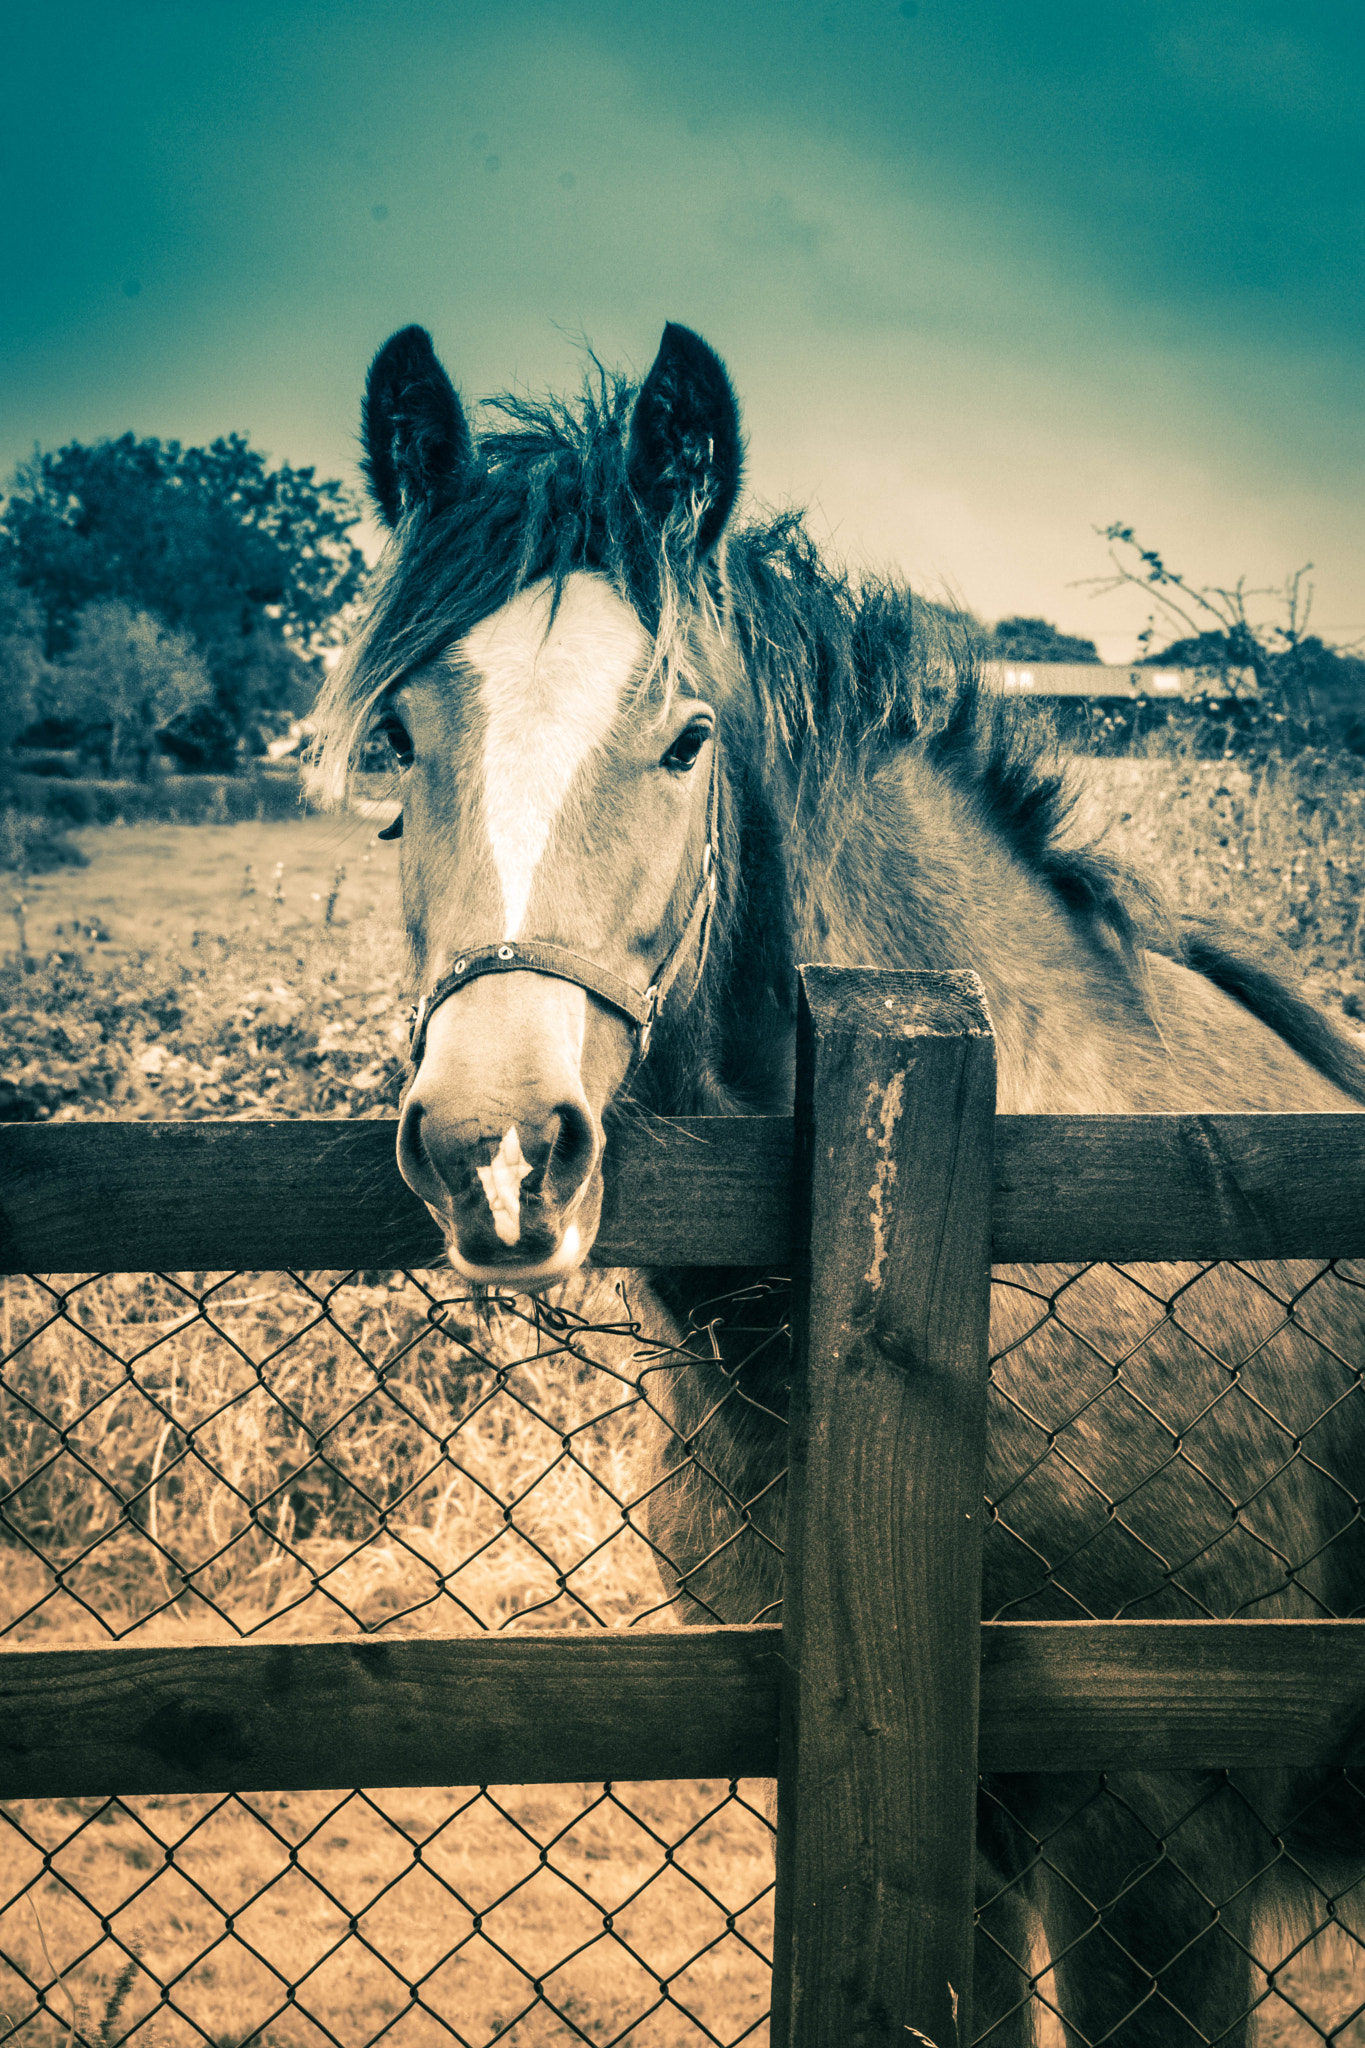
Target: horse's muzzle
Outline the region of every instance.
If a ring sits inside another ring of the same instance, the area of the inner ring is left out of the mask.
[[[398,1163],[405,1179],[441,1223],[455,1271],[474,1282],[511,1287],[545,1286],[579,1266],[596,1235],[602,1199],[602,1129],[593,1059],[583,1055],[595,1033],[583,990],[533,972],[476,981],[449,998],[432,1017],[419,1068],[403,1104],[398,1131]],[[600,1019],[615,1054],[602,1078],[603,1099],[629,1059],[629,1039],[619,1021]]]
[[[438,1217],[447,1232],[452,1263],[469,1279],[504,1282],[553,1278],[577,1265],[595,1230],[600,1206],[600,1133],[582,1105],[562,1101],[538,1122],[524,1115],[496,1136],[467,1123],[451,1125],[413,1091],[405,1104],[400,1122],[398,1156],[404,1177]],[[589,1182],[599,1180],[595,1200]]]

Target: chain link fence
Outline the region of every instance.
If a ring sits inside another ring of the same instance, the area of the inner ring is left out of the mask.
[[[5,1642],[23,1647],[669,1624],[718,1616],[707,1591],[732,1593],[755,1546],[764,1584],[780,1577],[780,1474],[770,1470],[753,1502],[732,1488],[723,1457],[730,1408],[758,1409],[746,1383],[760,1354],[783,1376],[788,1340],[781,1289],[747,1286],[716,1298],[680,1327],[625,1276],[587,1277],[556,1302],[452,1296],[448,1274],[381,1272],[112,1274],[10,1280],[0,1310]],[[12,1801],[0,1823],[0,2040],[170,2044],[513,2042],[741,2043],[763,2035],[771,1964],[771,1833],[761,1784],[665,1783]]]
[[[780,1429],[789,1347],[781,1282],[728,1289],[680,1326],[627,1275],[591,1276],[555,1303],[454,1296],[443,1273],[101,1275],[9,1281],[0,1307],[5,1641],[22,1646],[646,1625],[777,1618],[781,1551]],[[0,1818],[0,2040],[175,2044],[630,2042],[634,2048],[764,2041],[771,1946],[771,1838],[761,1785],[717,1782],[15,1801]],[[994,1294],[987,1610],[999,1620],[1348,1616],[1365,1577],[1355,1444],[1362,1390],[1351,1337],[1365,1300],[1365,1264],[998,1269]],[[1268,2048],[1323,2042],[1365,2048],[1365,1865],[1339,1853],[1365,1789],[1356,1773],[1275,1782],[1223,1770],[1173,1777],[985,1781],[981,2041],[1061,2043],[1063,2014],[1076,2041],[1219,2039],[1186,2026],[1187,1986],[1222,1973],[1229,2039],[1254,2005]],[[1312,1932],[1283,1937],[1255,1914],[1256,1891],[1270,1870],[1293,1873]]]
[[[1360,1451],[1365,1425],[1359,1334],[1365,1302],[1365,1262],[1214,1263],[996,1270],[994,1287],[988,1473],[987,1614],[1003,1621],[1354,1618],[1365,1593]],[[1253,2011],[1264,2048],[1365,2045],[1365,1783],[1356,1771],[1078,1775],[1061,1771],[1042,1780],[984,1780],[980,1831],[990,1853],[980,1910],[978,2039],[1003,2043],[1019,2039],[1019,2012],[1031,2007],[1039,2040],[1061,2046],[1063,2016],[1077,2042],[1239,2041]],[[1268,1890],[1289,1897],[1300,1922],[1292,1933],[1257,1907]]]

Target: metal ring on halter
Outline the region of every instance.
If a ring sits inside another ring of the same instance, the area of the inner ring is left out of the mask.
[[[409,1057],[414,1067],[420,1066],[430,1017],[442,1002],[470,981],[491,974],[518,971],[541,973],[580,986],[629,1019],[636,1033],[636,1059],[642,1062],[649,1052],[655,1018],[675,983],[694,942],[697,947],[697,963],[688,997],[699,984],[709,948],[710,918],[717,892],[716,828],[718,801],[718,747],[714,742],[707,802],[707,834],[697,888],[679,936],[644,991],[592,960],[556,943],[534,939],[507,941],[467,950],[456,959],[452,971],[418,1002],[411,1014]]]

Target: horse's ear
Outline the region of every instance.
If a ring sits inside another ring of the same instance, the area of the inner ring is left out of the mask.
[[[723,362],[696,333],[672,321],[666,325],[658,355],[640,391],[633,412],[627,456],[628,473],[637,497],[662,525],[677,508],[695,512],[697,553],[704,557],[718,541],[732,509],[741,479],[742,449],[738,408]]]
[[[396,332],[377,353],[369,372],[362,409],[363,467],[379,512],[391,529],[413,505],[432,505],[457,495],[474,459],[471,438],[459,398],[435,354],[429,333],[415,324]]]

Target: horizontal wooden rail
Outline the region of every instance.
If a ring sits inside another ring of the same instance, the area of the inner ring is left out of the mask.
[[[0,1798],[469,1783],[774,1775],[777,1765],[779,1626],[672,1631],[344,1640],[0,1652]],[[1365,1764],[1365,1622],[1356,1621],[987,1623],[982,1631],[979,1764],[984,1771],[1111,1770]]]
[[[283,1121],[94,1122],[0,1126],[0,1271],[43,1271],[423,1267],[444,1263],[444,1239],[425,1207],[398,1175],[393,1120],[302,1119]],[[599,1264],[747,1264],[786,1259],[790,1244],[792,1129],[790,1119],[710,1119],[630,1123],[613,1135],[604,1215],[595,1254]]]
[[[194,1121],[0,1125],[0,1272],[41,1271],[422,1267],[442,1261],[440,1232],[396,1172],[393,1122],[319,1119],[270,1122]],[[996,1121],[992,1256],[998,1262],[1365,1256],[1365,1116],[1345,1115],[1000,1116]],[[594,1255],[599,1264],[785,1265],[792,1253],[792,1123],[784,1118],[686,1118],[625,1123],[612,1135],[603,1222]]]
[[[1230,1621],[1140,1621],[986,1624],[982,1631],[980,1762],[982,1770],[1015,1771],[1247,1768],[1365,1763],[1365,1621]]]
[[[763,1625],[668,1632],[598,1631],[560,1634],[323,1640],[0,1652],[0,1797],[272,1789],[765,1775],[775,1773],[781,1629]]]
[[[991,1257],[999,1263],[1101,1259],[1125,1262],[1231,1258],[1345,1258],[1365,1255],[1365,1115],[1347,1114],[1204,1114],[1101,1116],[1003,1116],[997,1119]]]

